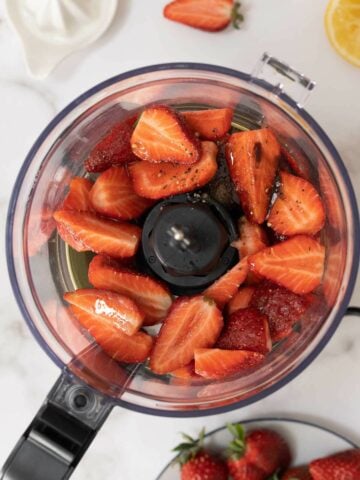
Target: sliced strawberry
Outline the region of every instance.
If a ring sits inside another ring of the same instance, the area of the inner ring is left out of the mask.
[[[299,235],[276,245],[267,248],[254,255],[248,257],[250,269],[256,273],[298,294],[303,294],[311,292],[321,284],[324,269],[325,251],[325,247],[311,237],[304,235]]]
[[[150,363],[150,367],[152,371],[159,374],[170,373],[175,370],[188,364],[193,360],[195,349],[209,347],[215,343],[223,326],[223,319],[220,311],[214,302],[200,295],[192,297],[179,297],[174,303],[161,328],[151,355]]]
[[[354,449],[338,453],[321,459],[315,460],[310,464],[310,472],[312,480],[356,480],[360,479],[360,449]]]
[[[168,4],[164,9],[164,16],[169,19],[195,28],[212,32],[223,30],[232,22],[235,28],[239,28],[239,25],[243,18],[241,14],[237,12],[239,5],[232,0],[175,0]]]
[[[232,299],[228,304],[227,310],[229,315],[230,315],[238,310],[243,309],[249,306],[252,296],[256,288],[252,287],[241,287]]]
[[[168,289],[162,284],[150,277],[136,272],[122,266],[117,262],[100,255],[94,257],[89,266],[88,274],[90,283],[96,288],[110,290],[126,296],[132,299],[145,314],[144,325],[152,325],[161,321],[165,318],[171,305],[172,299]]]
[[[238,263],[231,269],[225,274],[217,280],[209,287],[204,291],[204,295],[214,300],[220,308],[226,305],[235,295],[239,287],[245,280],[248,273],[248,263],[246,258]]]
[[[325,211],[320,197],[316,190],[310,182],[283,171],[280,173],[281,185],[279,194],[271,210],[268,218],[267,225],[281,235],[286,235],[305,234],[314,235],[321,230],[325,222]]]
[[[319,160],[318,165],[318,171],[320,187],[320,191],[325,205],[327,218],[331,226],[338,234],[340,239],[342,236],[347,222],[344,219],[344,212],[341,200],[341,195],[337,186],[335,177],[330,172],[322,160]]]
[[[265,354],[272,350],[272,344],[269,327],[268,317],[252,307],[248,307],[237,311],[228,318],[215,347],[226,350],[246,350]]]
[[[188,126],[202,138],[206,140],[217,140],[222,139],[229,130],[230,130],[233,116],[233,110],[230,108],[225,108],[221,109],[215,109],[192,111],[182,111],[181,113],[185,119]]]
[[[132,117],[124,121],[117,123],[102,139],[92,150],[85,162],[85,169],[89,172],[101,172],[113,165],[117,165],[133,161],[136,159],[131,149],[130,140],[136,119],[136,117]]]
[[[195,372],[203,377],[210,379],[220,379],[239,373],[244,373],[253,369],[261,364],[265,356],[259,353],[241,350],[224,350],[216,348],[201,348],[195,350]]]
[[[191,361],[190,363],[171,372],[171,375],[179,379],[196,379],[200,377],[195,373],[195,366],[194,361]]]
[[[125,167],[111,167],[100,175],[96,181],[90,195],[91,202],[95,210],[102,215],[123,220],[130,220],[138,217],[154,204],[148,199],[142,198],[135,193],[132,182]]]
[[[268,317],[269,321],[270,331],[272,341],[276,342],[288,336],[292,333],[294,325],[302,319],[312,302],[310,295],[302,296],[296,294],[283,287],[274,284],[270,282],[265,281],[258,286],[252,296],[250,304]]]
[[[70,305],[69,309],[81,324],[91,335],[107,354],[115,360],[127,363],[136,363],[145,361],[149,355],[153,345],[153,338],[144,332],[139,331],[131,336],[127,335],[111,322],[98,315],[91,314],[75,305]]]
[[[138,226],[102,218],[91,212],[81,212],[60,210],[54,213],[54,218],[57,224],[58,232],[62,239],[77,251],[91,251],[117,257],[130,257],[135,254],[139,245],[141,234],[141,230]]]
[[[226,147],[226,152],[228,167],[243,209],[246,216],[250,222],[260,224],[264,222],[268,211],[273,186],[280,157],[280,145],[274,134],[267,128],[263,129],[232,134]]]
[[[281,477],[281,480],[312,480],[308,467],[294,467],[296,468],[291,468],[286,471]]]
[[[209,182],[215,175],[218,167],[216,159],[218,148],[213,142],[202,142],[202,152],[200,160],[192,165],[177,165],[163,162],[156,164],[148,162],[136,162],[129,167],[130,175],[133,181],[134,189],[137,194],[147,198],[156,199],[166,198],[172,195],[183,193],[190,192],[203,186]]]
[[[64,293],[64,299],[70,304],[82,309],[88,313],[100,316],[104,322],[107,322],[116,328],[128,335],[132,335],[137,332],[143,323],[145,315],[138,308],[134,301],[122,295],[116,293],[103,290],[91,289],[80,289],[75,291]]]
[[[288,149],[281,145],[281,150],[282,158],[290,169],[294,174],[305,179],[310,178],[311,172],[309,161],[302,156],[295,159],[294,155],[291,154]]]
[[[246,217],[241,217],[238,223],[239,235],[239,239],[233,242],[233,246],[238,249],[240,258],[245,258],[246,256],[254,254],[258,252],[268,246],[269,242],[265,230],[261,226],[249,222]]]
[[[87,179],[80,177],[73,177],[70,182],[69,191],[61,207],[62,210],[92,211],[93,209],[89,198],[90,196],[90,192],[93,186],[93,182]]]
[[[197,162],[200,158],[201,150],[201,146],[199,141],[186,125],[184,120],[176,111],[165,105],[157,105],[146,108],[140,116],[137,124],[131,138],[131,144],[132,150],[135,155],[143,160],[150,162],[170,162],[182,164],[191,164]]]
[[[289,466],[291,459],[291,453],[289,447],[283,437],[275,431],[267,429],[259,429],[251,431],[247,434],[245,439],[246,445],[246,452],[245,454],[248,461],[255,465],[264,472],[268,477],[277,471],[281,471],[285,469]]]

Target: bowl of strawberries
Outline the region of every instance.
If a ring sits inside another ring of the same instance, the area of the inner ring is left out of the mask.
[[[331,338],[348,307],[356,277],[359,252],[359,221],[356,203],[349,176],[333,144],[312,117],[285,93],[274,94],[273,85],[240,72],[211,65],[181,63],[153,66],[125,73],[99,84],[76,99],[54,119],[35,142],[19,174],[10,204],[7,233],[7,254],[11,282],[23,316],[39,343],[69,378],[115,404],[138,411],[162,415],[185,416],[211,414],[247,405],[282,387],[307,367]]]

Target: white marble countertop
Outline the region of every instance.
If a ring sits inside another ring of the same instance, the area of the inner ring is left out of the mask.
[[[0,464],[4,459],[32,418],[59,373],[57,369],[40,349],[27,330],[14,299],[6,270],[4,236],[7,205],[15,178],[26,154],[39,133],[58,111],[77,95],[98,82],[123,71],[150,64],[171,61],[195,61],[218,64],[248,72],[264,50],[292,64],[319,84],[306,107],[332,138],[349,170],[356,189],[360,193],[360,70],[348,64],[335,54],[324,35],[323,14],[327,0],[244,0],[246,21],[242,29],[212,35],[163,20],[161,13],[165,0],[120,0],[119,11],[109,31],[92,46],[66,59],[47,80],[41,81],[32,80],[25,71],[19,42],[4,19],[4,8],[0,0],[0,140],[1,164],[0,187],[0,285],[0,316],[1,320],[0,361],[1,396],[0,401]],[[195,433],[204,425],[210,429],[232,420],[271,415],[281,415],[314,420],[337,430],[360,443],[360,385],[359,376],[360,354],[360,318],[346,318],[326,348],[308,369],[283,389],[262,401],[241,410],[215,416],[195,419],[172,419],[152,417],[119,409],[115,409],[73,476],[74,480],[116,479],[131,480],[152,480],[171,457],[170,449],[177,440],[179,431]],[[360,289],[358,285],[352,304],[360,304]]]

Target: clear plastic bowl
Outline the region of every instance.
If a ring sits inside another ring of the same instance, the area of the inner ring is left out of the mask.
[[[271,85],[234,70],[203,64],[168,64],[143,68],[117,76],[98,85],[77,98],[54,119],[40,136],[29,153],[18,176],[10,204],[7,233],[7,253],[10,276],[15,295],[25,319],[39,343],[57,365],[113,399],[117,404],[134,410],[162,415],[184,416],[210,414],[240,407],[260,399],[286,384],[312,362],[334,333],[347,308],[355,282],[359,255],[359,222],[356,202],[348,173],[331,141],[315,121],[286,94],[274,95]],[[91,149],[114,123],[131,115],[143,107],[154,102],[194,108],[199,105],[235,108],[235,125],[242,130],[268,124],[302,161],[310,163],[313,181],[321,192],[327,209],[327,222],[322,236],[327,252],[323,289],[326,302],[321,309],[311,309],[302,323],[302,328],[276,347],[259,369],[250,374],[217,381],[187,382],[167,376],[155,376],[145,365],[124,368],[109,358],[70,316],[62,298],[64,292],[86,285],[87,254],[75,254],[57,237],[52,215],[65,196],[71,176],[84,175],[83,162]]]

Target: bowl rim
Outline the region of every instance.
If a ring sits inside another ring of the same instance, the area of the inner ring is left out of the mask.
[[[273,85],[263,80],[255,79],[249,74],[226,67],[203,63],[189,62],[174,62],[157,64],[130,70],[112,77],[95,85],[77,97],[60,111],[49,123],[40,134],[29,151],[21,167],[15,182],[10,199],[7,215],[6,228],[6,252],[8,272],[13,292],[21,313],[34,337],[41,347],[59,368],[63,371],[66,366],[47,344],[43,340],[26,307],[17,281],[13,251],[13,235],[14,215],[18,199],[18,194],[28,168],[40,147],[52,130],[73,110],[90,97],[104,89],[118,82],[137,76],[149,73],[170,70],[197,70],[218,73],[256,84],[268,92],[273,91]],[[167,417],[197,417],[218,414],[247,406],[260,400],[280,389],[300,374],[318,356],[334,334],[342,319],[350,302],[356,281],[359,264],[356,260],[352,262],[348,283],[343,298],[336,315],[328,329],[314,349],[290,372],[283,378],[252,396],[226,405],[191,411],[185,410],[158,409],[134,404],[122,399],[110,399],[117,405],[133,411]],[[354,191],[348,172],[336,148],[325,132],[306,110],[302,108],[288,95],[281,93],[278,97],[292,108],[303,120],[309,124],[322,141],[334,159],[340,171],[347,190],[353,218],[354,250],[352,259],[358,259],[360,252],[360,230],[358,206]]]

